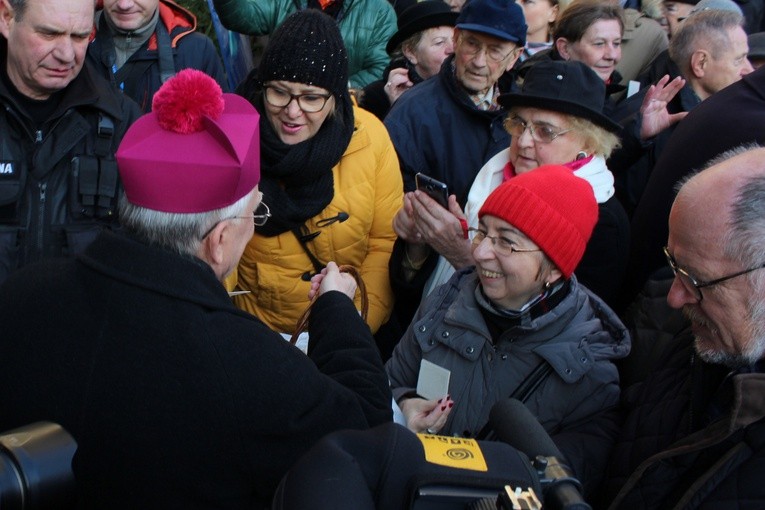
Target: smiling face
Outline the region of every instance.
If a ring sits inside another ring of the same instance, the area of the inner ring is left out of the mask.
[[[536,142],[532,137],[530,132],[528,128],[519,136],[512,136],[510,147],[510,160],[514,167],[517,174],[522,174],[543,165],[552,164],[564,164],[575,160],[579,151],[592,152],[586,149],[583,135],[575,130],[569,131],[557,137],[549,143]],[[568,116],[557,112],[533,108],[521,107],[512,109],[511,115],[515,115],[528,124],[548,126],[558,133],[570,128]]]
[[[293,99],[284,107],[274,106],[264,101],[267,118],[277,135],[284,144],[293,145],[310,139],[317,133],[326,119],[335,108],[334,97],[330,96],[321,110],[313,113],[304,112],[300,107],[297,100]],[[264,84],[268,87],[273,87],[286,94],[316,96],[329,96],[329,91],[320,87],[305,84],[286,81],[271,81]]]
[[[499,307],[507,309],[518,310],[532,299],[542,293],[546,282],[553,282],[561,277],[560,272],[550,263],[545,261],[545,256],[541,251],[519,252],[502,255],[497,254],[490,237],[502,237],[502,244],[511,245],[515,248],[535,250],[540,249],[528,237],[506,221],[490,215],[484,215],[479,222],[479,229],[486,232],[488,236],[479,243],[473,245],[473,255],[482,288],[486,296]]]
[[[93,0],[28,0],[23,16],[19,19],[18,13],[13,12],[6,1],[0,1],[0,32],[8,40],[7,63],[7,73],[11,81],[20,93],[32,99],[41,100],[47,99],[52,94],[63,89],[80,73],[85,57],[89,38],[93,27],[94,5]]]
[[[455,77],[462,87],[471,93],[480,94],[485,94],[494,86],[501,75],[512,68],[520,53],[516,44],[483,34],[474,32],[454,29],[455,44],[454,51]],[[487,56],[487,52],[496,53],[506,57],[498,62]]]
[[[603,80],[607,82],[621,58],[622,27],[618,20],[612,19],[601,19],[589,26],[579,41],[569,41],[564,38],[559,38],[555,43],[557,50],[565,60],[581,61],[596,72]]]
[[[115,25],[122,30],[127,31],[134,31],[143,27],[149,23],[158,7],[159,0],[104,0],[104,10]]]
[[[453,39],[454,27],[446,26],[442,26],[427,29],[423,32],[420,40],[414,49],[403,48],[403,53],[411,63],[415,65],[416,72],[424,79],[428,78],[435,75],[439,72],[441,65],[446,58],[454,52]]]

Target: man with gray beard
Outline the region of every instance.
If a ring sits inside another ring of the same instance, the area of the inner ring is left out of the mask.
[[[603,487],[604,505],[613,509],[644,508],[765,508],[765,486],[761,482],[765,466],[765,269],[765,175],[765,148],[753,146],[731,150],[710,163],[710,167],[681,183],[669,217],[669,239],[664,251],[674,276],[665,299],[671,308],[682,311],[686,327],[671,329],[678,319],[644,306],[639,311],[662,331],[643,332],[643,357],[635,360],[647,374],[622,392],[625,417],[622,433],[612,453],[609,479]],[[639,353],[639,338],[633,341]]]

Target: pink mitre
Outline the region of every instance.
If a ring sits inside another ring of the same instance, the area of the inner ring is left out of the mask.
[[[247,100],[234,94],[223,94],[219,85],[209,75],[197,70],[185,69],[166,82],[154,96],[151,113],[142,116],[127,131],[116,154],[120,175],[127,199],[131,204],[157,211],[176,213],[201,213],[223,208],[233,204],[253,190],[260,178],[259,114]]]

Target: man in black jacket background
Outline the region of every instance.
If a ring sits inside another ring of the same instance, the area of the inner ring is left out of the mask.
[[[92,240],[100,229],[115,226],[119,180],[114,154],[127,128],[140,113],[135,103],[113,88],[84,61],[92,29],[94,8],[92,0],[0,0],[0,99],[0,283],[17,268],[39,259],[78,253]]]
[[[630,363],[637,363],[643,375],[631,378],[634,383],[622,393],[627,416],[614,449],[603,494],[611,509],[706,508],[762,508],[765,503],[765,487],[760,483],[765,461],[765,271],[765,149],[743,147],[725,154],[707,169],[685,182],[673,203],[669,221],[669,239],[663,253],[675,276],[667,295],[668,305],[682,312],[691,325],[670,336],[663,334],[667,326],[675,328],[677,322],[654,304],[645,309],[648,319],[661,319],[658,332],[639,324]]]

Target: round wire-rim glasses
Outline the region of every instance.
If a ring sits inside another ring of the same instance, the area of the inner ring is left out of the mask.
[[[255,226],[263,226],[272,215],[268,206],[263,200],[261,194],[261,201],[253,213],[247,216],[234,216],[223,218],[211,226],[200,238],[204,239],[223,221],[234,219],[251,219],[254,223]]]
[[[678,265],[673,255],[669,251],[667,246],[664,246],[663,251],[668,263],[674,274],[680,280],[683,285],[696,299],[700,303],[703,299],[702,288],[713,286],[726,281],[759,269],[765,268],[765,263],[761,265],[744,270],[709,281],[703,281],[698,279],[693,276],[686,270]]]
[[[542,251],[541,248],[518,248],[514,246],[513,242],[500,236],[490,236],[486,231],[476,228],[470,228],[468,230],[469,238],[473,246],[477,246],[481,244],[484,239],[489,239],[496,254],[508,256],[514,253],[529,253]]]
[[[316,113],[324,109],[328,100],[333,95],[329,94],[311,93],[295,94],[277,87],[268,84],[264,88],[264,97],[266,102],[272,106],[279,108],[286,108],[293,100],[297,101],[298,106],[304,113]]]

